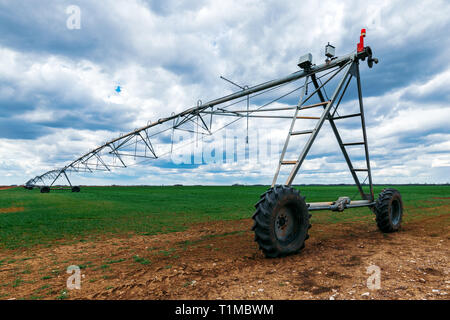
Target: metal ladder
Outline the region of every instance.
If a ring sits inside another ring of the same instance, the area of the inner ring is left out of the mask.
[[[301,97],[295,110],[289,130],[280,158],[276,172],[273,181],[272,185],[273,187],[276,183],[282,165],[294,165],[296,166],[300,164],[301,159],[293,160],[284,160],[284,159],[291,137],[300,135],[313,134],[319,130],[321,125],[319,121],[313,129],[297,131],[294,131],[295,124],[297,119],[311,119],[320,120],[323,117],[325,117],[325,113],[327,109],[328,110],[327,106],[331,101],[331,100],[305,106],[303,106],[303,102],[306,88],[309,78],[310,77],[306,77],[304,88],[303,86]],[[324,105],[324,111],[321,117],[307,116],[299,116],[299,111],[312,108],[319,107]],[[292,170],[291,173],[292,176]]]
[[[362,99],[361,88],[358,64],[353,62],[345,69],[345,75],[340,82],[333,94],[332,98],[325,100],[321,87],[317,82],[315,73],[306,78],[302,93],[294,113],[291,124],[280,158],[272,184],[272,188],[276,183],[282,166],[287,165],[292,165],[294,166],[286,182],[286,185],[291,185],[297,173],[325,120],[328,120],[335,135],[340,148],[348,165],[350,171],[363,199],[373,199],[373,191],[368,148]],[[361,116],[361,121],[364,141],[358,142],[343,143],[334,121],[347,118]],[[337,109],[352,77],[356,77],[358,89],[360,112],[358,113],[335,117]],[[310,135],[308,140],[297,160],[284,160],[291,136],[306,135]],[[354,168],[350,158],[346,149],[347,146],[355,146],[358,145],[364,145],[366,162],[367,168]],[[318,120],[313,129],[298,131],[294,131],[294,127],[297,119],[313,119]],[[321,117],[301,116],[298,115],[298,111],[323,106],[323,111]],[[362,187],[356,172],[367,172],[370,186],[370,193],[364,193]],[[305,92],[310,76],[316,90],[304,101]],[[304,106],[303,104],[315,94],[317,94],[321,102],[315,104]],[[333,112],[330,111],[336,102],[336,106]],[[338,98],[342,89],[344,89],[342,95]]]

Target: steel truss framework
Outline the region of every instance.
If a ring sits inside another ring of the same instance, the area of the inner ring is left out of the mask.
[[[90,151],[61,168],[52,170],[31,179],[24,185],[26,189],[39,188],[48,192],[58,179],[65,179],[72,190],[79,191],[79,187],[73,187],[67,173],[80,172],[111,171],[116,168],[125,168],[129,159],[141,158],[146,160],[157,159],[164,155],[157,146],[160,142],[158,135],[172,131],[172,146],[173,144],[173,131],[178,130],[185,131],[200,135],[210,135],[217,131],[213,131],[213,117],[237,117],[232,123],[246,117],[248,131],[248,118],[292,119],[289,129],[273,180],[272,187],[276,184],[283,166],[293,166],[285,184],[291,186],[325,121],[329,123],[353,178],[362,200],[352,201],[346,196],[333,202],[309,203],[309,210],[320,210],[324,209],[341,210],[351,207],[370,206],[374,204],[374,197],[366,130],[359,67],[360,61],[367,59],[370,68],[378,60],[373,58],[370,47],[365,47],[362,51],[331,59],[322,64],[308,66],[285,77],[250,87],[239,87],[243,90],[205,103],[198,102],[196,106],[157,121],[111,140]],[[360,118],[363,137],[362,141],[344,142],[339,132],[335,122],[346,118]],[[250,109],[249,102],[252,98],[303,78],[305,79],[304,84],[289,92],[255,109]],[[356,80],[359,108],[359,112],[340,116],[337,111],[352,79]],[[308,136],[307,141],[296,159],[285,159],[287,149],[294,136]],[[364,146],[366,168],[355,168],[346,148],[358,145]],[[270,107],[271,104],[288,95],[302,89],[298,105],[284,107]],[[313,119],[317,121],[314,127],[307,130],[295,131],[295,123],[300,119]],[[302,111],[320,107],[322,111],[320,117],[302,116]],[[324,87],[338,79],[337,75],[342,75],[329,99]],[[359,179],[357,172],[364,172],[368,181],[368,192],[363,191],[363,183]],[[243,101],[247,103],[246,109],[236,109],[236,105]],[[155,133],[151,130],[162,126],[165,123],[168,127]],[[306,105],[314,96],[320,102]],[[307,91],[310,84],[315,88],[309,94]],[[286,115],[286,111],[294,114]]]

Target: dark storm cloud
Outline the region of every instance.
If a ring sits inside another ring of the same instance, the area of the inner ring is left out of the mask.
[[[0,117],[7,118],[24,112],[32,110],[36,107],[35,106],[31,101],[11,101],[11,99],[1,99],[1,96],[0,98]]]
[[[120,20],[106,3],[96,2],[87,0],[83,1],[53,0],[31,3],[27,1],[19,0],[14,2],[8,1],[0,1],[0,45],[24,52],[31,53],[60,55],[77,60],[84,59],[97,62],[106,66],[112,67],[122,64],[123,60],[136,55],[133,44],[129,42],[132,37],[127,33]],[[78,5],[81,9],[81,29],[69,30],[66,25],[66,20],[70,17],[65,11],[69,5]]]
[[[15,119],[3,118],[0,117],[0,138],[11,139],[26,139],[33,140],[45,135],[51,132],[47,127],[42,126],[38,124],[34,124],[23,121],[19,119]]]
[[[373,70],[369,70],[365,62],[362,62],[361,73],[364,80],[364,92],[366,96],[378,96],[395,89],[404,87],[414,83],[422,83],[428,80],[434,75],[442,71],[446,66],[445,60],[443,56],[443,51],[436,50],[435,39],[430,39],[425,37],[412,41],[402,46],[390,47],[387,48],[382,46],[378,47],[382,50],[374,51],[374,56],[379,58],[379,63],[373,67]],[[440,36],[442,41],[447,40],[443,35]]]
[[[91,130],[123,131],[127,129],[131,130],[132,128],[125,128],[123,122],[128,123],[133,119],[129,116],[124,115],[120,112],[114,112],[108,113],[100,112],[96,112],[94,107],[91,110],[83,109],[79,111],[73,111],[60,117],[55,118],[54,120],[38,121],[33,124],[40,126],[44,130],[47,128],[68,128],[84,130],[84,129]]]
[[[95,44],[94,40],[92,36],[86,38],[87,32],[68,32],[66,25],[66,20],[68,16],[65,12],[66,8],[70,3],[69,1],[60,1],[34,2],[18,0],[13,2],[9,1],[4,1],[0,2],[0,31],[2,35],[0,42],[1,45],[22,51],[48,53],[78,56],[91,51]]]

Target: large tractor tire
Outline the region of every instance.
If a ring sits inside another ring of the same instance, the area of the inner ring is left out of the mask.
[[[255,240],[267,258],[271,258],[284,256],[297,253],[304,248],[304,243],[309,237],[308,230],[311,226],[309,220],[311,216],[306,205],[305,197],[300,196],[299,190],[286,186],[278,185],[261,194],[261,199],[255,206],[256,210],[252,218],[254,219],[254,225],[252,229],[255,233]]]
[[[50,187],[46,186],[44,186],[40,188],[40,192],[43,193],[49,193],[50,191]]]
[[[399,191],[391,188],[387,188],[382,190],[375,204],[374,211],[376,215],[376,220],[378,228],[384,233],[388,233],[397,231],[400,229],[403,212],[403,205],[401,196]]]
[[[73,191],[71,192],[80,192],[80,187],[78,186],[73,186],[71,190]]]

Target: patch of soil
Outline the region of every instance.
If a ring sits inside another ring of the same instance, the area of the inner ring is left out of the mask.
[[[424,274],[428,274],[438,276],[443,276],[442,272],[438,270],[434,269],[430,267],[426,267],[428,268],[419,268],[418,270],[424,273]]]
[[[0,186],[0,190],[5,190],[15,188],[17,188],[17,186]]]
[[[343,279],[347,279],[351,278],[350,276],[338,273],[339,272],[332,271],[324,274],[326,275],[324,276],[328,276],[326,277],[338,280]]]
[[[0,298],[73,299],[331,299],[436,299],[447,299],[450,290],[449,261],[450,253],[449,236],[449,223],[450,213],[405,223],[401,231],[390,234],[380,233],[375,224],[359,222],[340,224],[313,224],[305,249],[299,254],[277,259],[266,259],[258,249],[251,231],[252,219],[203,223],[193,226],[186,231],[152,236],[136,236],[111,238],[68,245],[56,245],[49,248],[35,248],[18,252],[4,250],[0,252]],[[67,290],[66,285],[69,275],[66,271],[69,265],[80,265],[82,276],[80,290]],[[367,268],[371,265],[377,265],[381,271],[381,290],[368,290],[367,283],[370,274]]]
[[[19,212],[24,211],[24,207],[11,207],[7,208],[0,208],[0,214],[2,213],[6,213]]]

